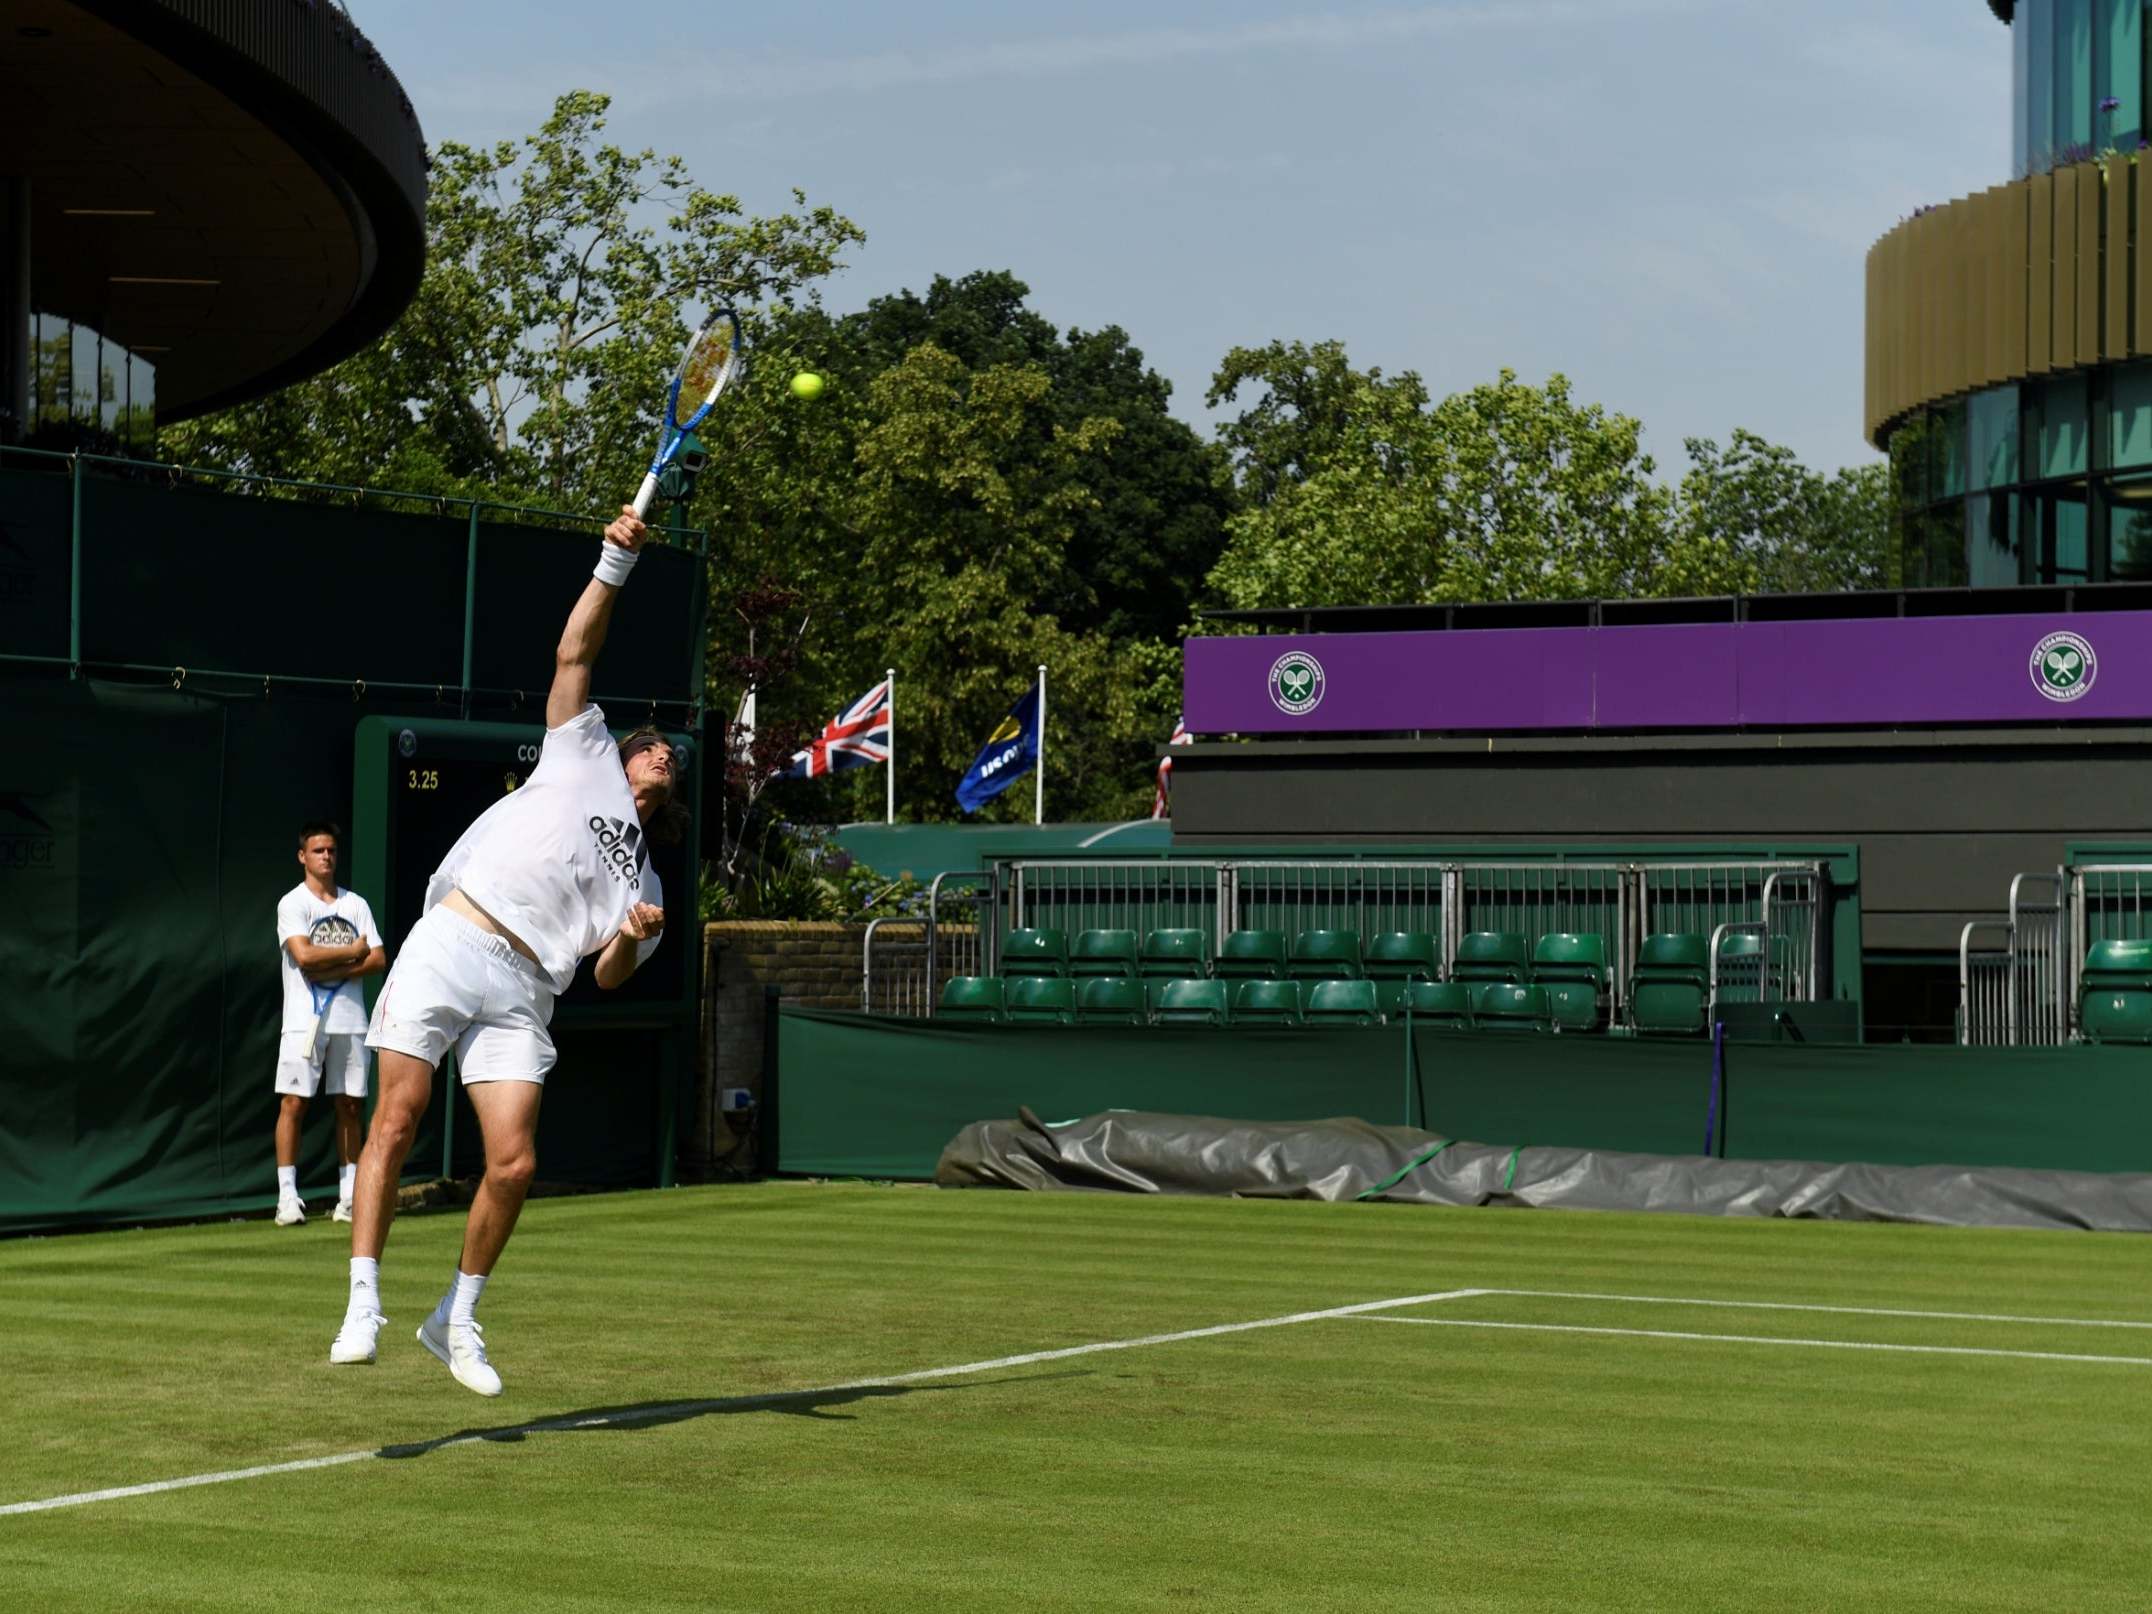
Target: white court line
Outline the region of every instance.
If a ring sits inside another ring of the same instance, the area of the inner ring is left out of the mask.
[[[1480,1294],[1507,1296],[1800,1312],[1974,1322],[2152,1330],[2152,1321],[2070,1318],[1755,1301],[1502,1288],[1481,1290]]]
[[[420,1449],[431,1450],[509,1436],[634,1424],[724,1409],[739,1409],[861,1390],[897,1386],[1118,1351],[1332,1319],[1481,1295],[1479,1289],[1458,1289],[1185,1330],[1019,1354],[854,1381],[819,1388],[675,1403],[583,1417],[547,1420],[466,1433],[433,1442],[415,1442],[228,1471],[208,1473],[1,1505],[0,1516],[42,1511],[347,1464]]]
[[[1367,1316],[1354,1319],[1411,1325],[1557,1333],[1852,1350],[2003,1358],[2152,1367],[2152,1358],[2063,1353],[1971,1347],[1718,1334],[1592,1326],[1433,1318]]]

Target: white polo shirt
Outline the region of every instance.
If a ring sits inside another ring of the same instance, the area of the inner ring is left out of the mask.
[[[315,1012],[308,982],[284,943],[291,938],[308,939],[313,924],[334,914],[352,923],[370,947],[383,945],[368,903],[354,892],[340,887],[333,902],[320,899],[303,881],[279,900],[277,911],[277,939],[283,991],[282,1031],[311,1030]],[[368,1019],[359,980],[340,982],[328,1005],[322,1029],[325,1035],[365,1033]]]
[[[424,905],[429,910],[456,888],[532,949],[556,993],[567,991],[581,958],[602,949],[619,930],[634,902],[664,904],[623,766],[600,708],[592,704],[566,723],[547,730],[538,763],[524,783],[483,812],[457,841],[429,882]],[[658,937],[637,944],[638,966],[656,948]]]

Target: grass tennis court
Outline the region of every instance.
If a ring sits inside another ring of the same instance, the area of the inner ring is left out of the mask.
[[[2152,1486],[2152,1296],[2145,1243],[2122,1237],[1676,1218],[766,1184],[533,1202],[482,1314],[508,1393],[492,1403],[463,1392],[409,1337],[452,1266],[461,1214],[406,1214],[389,1248],[381,1363],[331,1370],[324,1354],[344,1299],[344,1229],[246,1222],[0,1244],[0,1505],[369,1451],[344,1463],[0,1517],[0,1581],[13,1607],[55,1609],[913,1609],[954,1604],[1035,1609],[2142,1608]],[[1344,1308],[1354,1312],[1114,1349],[1077,1349]]]

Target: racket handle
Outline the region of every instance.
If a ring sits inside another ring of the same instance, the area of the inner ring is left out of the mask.
[[[632,508],[638,519],[646,518],[659,489],[656,473],[647,473],[633,500]]]

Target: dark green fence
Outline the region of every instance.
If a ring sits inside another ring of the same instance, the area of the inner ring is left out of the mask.
[[[1122,1108],[1272,1122],[1351,1116],[1500,1145],[1554,1145],[1680,1155],[1714,1152],[1730,1158],[2023,1167],[2110,1172],[2152,1172],[2152,1072],[2141,1048],[1969,1049],[1927,1045],[1821,1046],[1729,1042],[1714,1112],[1712,1047],[1706,1042],[1473,1034],[1414,1028],[1410,1062],[1403,1027],[1296,1031],[973,1025],[787,1009],[779,1016],[776,1164],[783,1173],[924,1179],[955,1132],[975,1120],[1013,1117],[1021,1104],[1052,1120]]]
[[[222,1213],[274,1203],[272,1079],[281,1002],[273,919],[277,898],[298,881],[294,832],[310,816],[354,822],[354,735],[368,716],[445,732],[476,711],[538,724],[560,625],[589,571],[597,523],[531,512],[9,451],[0,463],[0,979],[0,1231]],[[542,1178],[599,1185],[661,1181],[691,1045],[679,1026],[653,1029],[647,1003],[562,1025],[560,1076],[550,1085],[538,1139]],[[597,684],[616,726],[654,718],[691,739],[700,729],[703,574],[697,533],[648,553],[618,611]],[[444,1150],[445,1092],[438,1092],[412,1173],[476,1169],[476,1133],[466,1122]],[[317,1105],[307,1127],[301,1183],[318,1195],[335,1182],[327,1105]],[[344,879],[383,910],[380,879],[348,842]],[[695,959],[659,984],[693,1012]],[[667,898],[693,911],[692,873]]]

